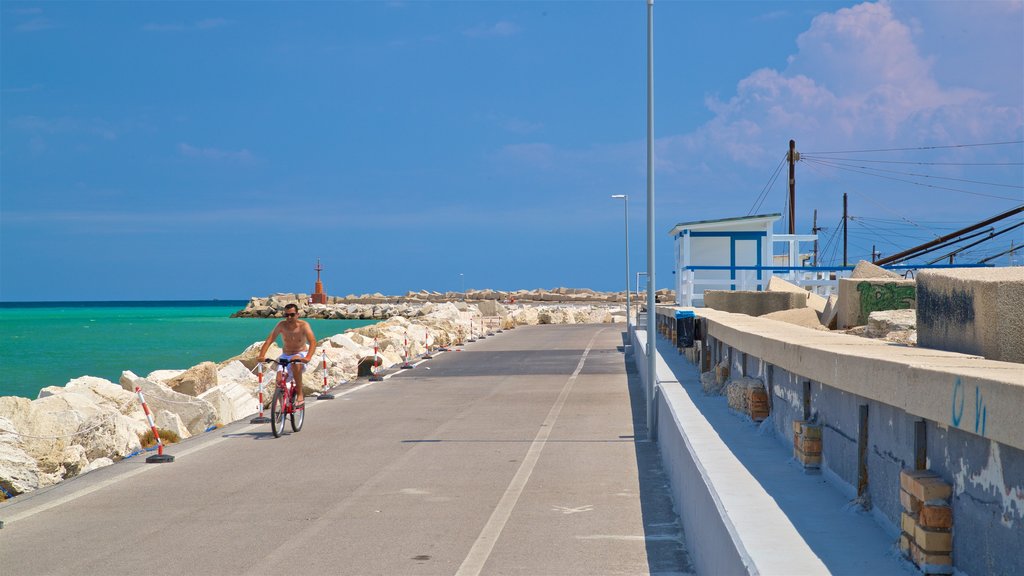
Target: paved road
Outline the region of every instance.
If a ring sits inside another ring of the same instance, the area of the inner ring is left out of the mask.
[[[621,350],[623,325],[568,325],[518,328],[466,346],[369,386],[362,380],[344,386],[336,400],[310,403],[304,430],[274,440],[267,425],[236,424],[171,447],[174,464],[146,464],[137,457],[0,506],[0,573],[6,576],[26,574],[460,574],[589,575],[612,574],[684,574],[692,571],[655,446],[644,438],[640,382]]]

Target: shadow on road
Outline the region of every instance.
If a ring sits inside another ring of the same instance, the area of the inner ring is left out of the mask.
[[[668,477],[665,473],[656,442],[650,441],[646,422],[646,396],[642,381],[636,368],[632,347],[627,345],[628,335],[623,333],[623,345],[617,349],[625,352],[623,357],[629,390],[635,443],[641,508],[644,527],[649,570],[650,574],[693,574],[694,570],[686,547],[679,517],[673,506]]]

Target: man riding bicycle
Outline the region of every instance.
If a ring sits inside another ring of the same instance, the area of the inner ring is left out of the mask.
[[[306,321],[298,319],[298,305],[291,303],[285,306],[285,320],[279,322],[263,344],[258,357],[261,362],[279,334],[283,339],[283,353],[279,358],[289,360],[288,369],[294,380],[297,388],[296,408],[302,408],[304,401],[304,396],[302,384],[302,378],[304,367],[295,363],[307,363],[313,358],[317,345],[313,331]]]

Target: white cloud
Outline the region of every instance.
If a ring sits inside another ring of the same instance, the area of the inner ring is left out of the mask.
[[[193,146],[186,143],[179,143],[178,147],[180,154],[187,157],[194,158],[199,158],[211,160],[222,160],[231,161],[248,164],[255,161],[255,156],[248,149],[236,150],[227,150],[207,147],[205,148]]]
[[[789,137],[815,148],[925,144],[932,145],[1016,139],[1022,127],[1021,92],[1018,80],[1007,78],[1003,89],[1016,93],[1017,106],[997,105],[990,93],[970,87],[943,85],[932,72],[944,61],[920,54],[912,28],[896,18],[889,3],[865,3],[815,17],[809,29],[797,38],[798,52],[790,57],[786,70],[759,69],[737,83],[736,95],[725,101],[709,96],[707,106],[716,116],[692,133],[665,139],[661,144],[669,157],[663,159],[662,168],[693,171],[695,153],[755,166],[772,167],[783,152]],[[943,34],[943,30],[923,30],[919,34]],[[1015,40],[1020,47],[1021,31],[1017,31]],[[974,4],[961,6],[969,11]]]
[[[475,38],[504,37],[512,36],[520,32],[519,26],[512,22],[503,20],[493,24],[481,24],[464,31],[464,35]]]

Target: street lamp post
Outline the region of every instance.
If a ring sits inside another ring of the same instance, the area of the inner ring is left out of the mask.
[[[647,301],[647,372],[648,376],[647,395],[647,415],[648,439],[657,441],[657,432],[655,420],[656,410],[654,403],[657,386],[655,318],[656,314],[655,279],[655,253],[654,230],[655,225],[654,184],[654,74],[653,51],[654,38],[653,21],[653,10],[654,0],[647,0],[647,182],[647,270],[648,278]]]
[[[618,199],[623,199],[624,203],[625,240],[625,266],[626,284],[625,288],[626,304],[627,334],[630,335],[630,315],[631,311],[630,300],[630,285],[629,262],[629,252],[628,213],[628,195],[623,194],[611,195],[611,198]]]

